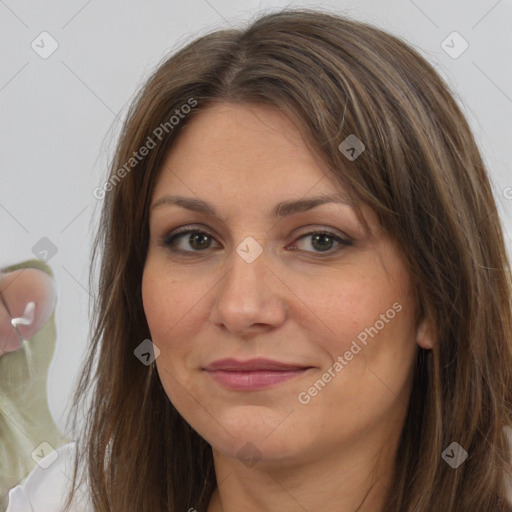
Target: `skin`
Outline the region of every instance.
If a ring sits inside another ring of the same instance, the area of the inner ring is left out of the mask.
[[[223,104],[204,110],[186,128],[166,158],[153,193],[153,204],[166,194],[178,194],[215,203],[220,217],[190,211],[176,205],[164,204],[150,211],[150,242],[142,282],[143,303],[153,342],[161,351],[155,362],[166,394],[187,422],[212,445],[218,484],[209,506],[209,512],[310,510],[376,512],[382,508],[412,385],[412,366],[418,346],[433,348],[427,321],[416,326],[416,299],[406,266],[392,240],[379,227],[371,210],[363,209],[374,236],[364,230],[350,204],[327,204],[277,220],[269,214],[278,202],[345,191],[327,177],[325,168],[308,150],[297,128],[281,112],[262,106]],[[259,356],[313,367],[295,378],[260,391],[232,391],[221,386],[202,368],[212,361],[229,357],[243,361]],[[298,394],[310,388],[348,349],[359,334],[378,320],[396,302],[403,307],[325,387],[305,405],[298,401]],[[190,244],[188,234],[175,241],[175,246],[187,252],[180,256],[158,241],[180,226],[191,226],[210,235],[205,244]],[[353,246],[330,245],[328,258],[308,234],[322,229],[353,240]],[[236,248],[249,235],[257,241],[264,251],[250,264],[237,253]],[[258,462],[251,467],[236,455],[247,442]]]
[[[35,301],[34,319],[30,325],[19,325],[18,329],[24,339],[30,339],[43,327],[50,317],[55,306],[56,292],[54,281],[47,273],[37,269],[27,268],[0,274],[0,290],[10,312],[0,300],[0,357],[10,352],[18,350],[21,346],[20,340],[16,331],[11,324],[11,318],[23,317],[27,303]]]

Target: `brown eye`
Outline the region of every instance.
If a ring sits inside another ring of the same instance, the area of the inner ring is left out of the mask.
[[[183,253],[192,252],[200,252],[210,248],[213,237],[208,233],[203,231],[191,229],[184,229],[186,230],[176,232],[173,234],[167,236],[163,241],[163,245],[168,248],[173,252],[179,252]],[[179,243],[181,247],[176,247],[177,243]],[[188,251],[187,247],[192,249]]]
[[[205,252],[212,247],[211,242],[215,240],[212,235],[204,231],[185,227],[180,230],[170,233],[161,241],[161,245],[167,248],[173,253],[190,254]],[[351,246],[353,242],[328,231],[320,231],[304,234],[296,240],[301,241],[310,238],[309,246],[313,248],[313,251],[306,248],[298,249],[306,252],[315,253],[320,256],[327,255],[331,255],[339,251],[342,247]],[[295,245],[291,250],[297,250]]]
[[[304,249],[300,249],[308,252],[314,252],[331,254],[340,250],[340,246],[348,246],[352,245],[352,241],[347,239],[342,238],[332,232],[324,231],[319,232],[313,232],[305,234],[298,238],[298,242],[304,239],[310,238],[310,245],[315,250],[311,251]],[[339,244],[333,251],[332,249],[334,244]]]

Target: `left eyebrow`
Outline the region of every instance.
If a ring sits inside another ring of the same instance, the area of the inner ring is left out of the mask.
[[[352,206],[353,202],[343,196],[316,195],[311,197],[295,200],[282,201],[275,206],[271,213],[273,217],[283,217],[310,210],[324,204],[332,203]],[[164,195],[152,204],[151,210],[166,205],[176,205],[189,210],[214,216],[218,216],[217,209],[213,204],[197,198],[190,197],[186,197],[179,195]]]

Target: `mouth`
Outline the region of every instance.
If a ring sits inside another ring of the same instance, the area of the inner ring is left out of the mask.
[[[216,361],[206,366],[203,370],[217,382],[228,389],[240,391],[248,391],[268,388],[302,375],[314,367],[292,363],[288,363],[266,359],[259,358],[243,362],[232,359],[225,359]]]

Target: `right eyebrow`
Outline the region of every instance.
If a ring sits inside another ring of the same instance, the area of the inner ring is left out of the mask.
[[[294,200],[283,201],[277,204],[271,212],[272,216],[277,217],[283,217],[310,210],[321,205],[330,203],[341,204],[352,206],[352,201],[342,195],[332,196],[322,194],[315,196]],[[164,205],[176,205],[189,210],[215,216],[219,216],[215,205],[198,198],[188,197],[177,195],[164,195],[152,204],[151,209],[155,209]]]

